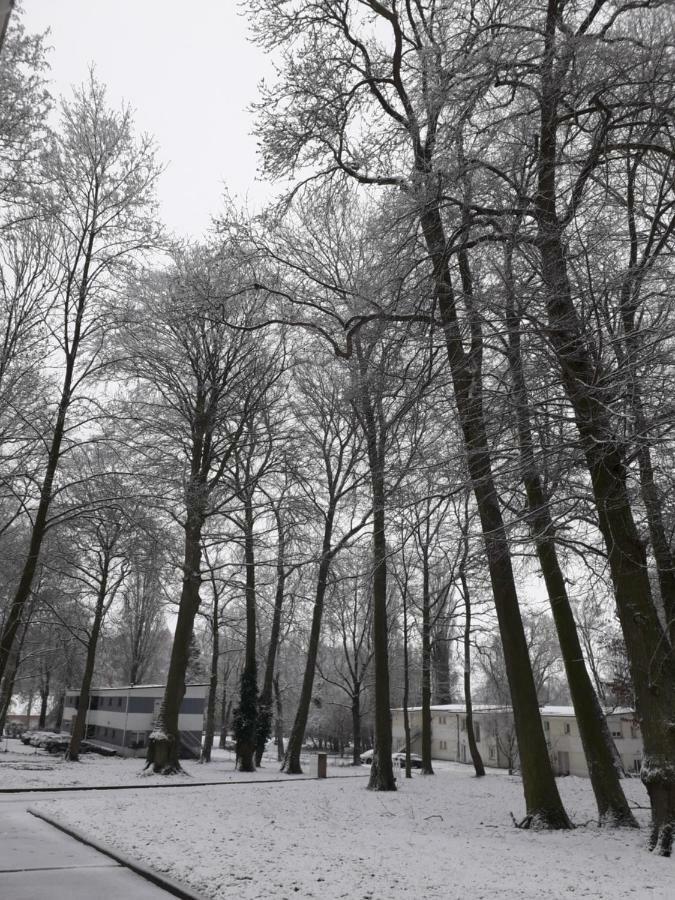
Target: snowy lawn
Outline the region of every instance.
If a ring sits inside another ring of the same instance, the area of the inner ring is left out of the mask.
[[[192,791],[156,791],[148,803],[148,793],[69,796],[34,806],[188,884],[209,897],[242,900],[300,898],[367,900],[441,900],[512,898],[606,898],[610,900],[673,900],[675,879],[674,861],[652,856],[644,848],[647,831],[603,831],[587,821],[595,817],[589,781],[571,777],[558,780],[569,813],[580,828],[566,833],[521,831],[513,827],[509,813],[523,815],[522,790],[517,778],[492,774],[477,781],[466,767],[439,764],[437,775],[400,779],[397,793],[370,793],[361,779],[333,778],[328,780],[197,788]],[[630,800],[646,806],[646,794],[638,779],[624,782]],[[647,822],[647,811],[637,810],[642,824]]]
[[[2,739],[0,751],[0,788],[32,788],[126,786],[157,782],[166,783],[166,779],[143,772],[144,762],[142,758],[103,757],[92,754],[83,754],[77,763],[67,762],[60,753],[56,755],[24,745],[17,739]],[[234,770],[235,755],[229,751],[214,750],[212,762],[206,766],[194,761],[182,761],[186,775],[172,777],[171,783],[211,782],[277,778],[289,778],[280,774],[276,757],[265,758],[263,767],[255,773],[239,773]],[[328,758],[331,775],[352,775],[367,772],[365,767],[355,769],[348,765],[349,759]],[[303,767],[307,776],[312,773],[312,759],[303,757]]]

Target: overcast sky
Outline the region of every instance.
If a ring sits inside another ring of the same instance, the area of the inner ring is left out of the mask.
[[[210,216],[220,211],[225,184],[233,195],[255,207],[271,193],[270,188],[256,182],[256,144],[252,134],[253,117],[246,109],[257,96],[257,85],[262,77],[271,75],[271,68],[260,50],[247,41],[247,21],[239,15],[236,0],[23,0],[24,23],[31,32],[48,29],[54,94],[69,91],[71,84],[83,82],[93,61],[99,79],[108,86],[111,103],[127,101],[135,108],[137,130],[152,133],[158,142],[160,159],[168,165],[159,188],[163,219],[170,228],[182,234],[197,236],[209,225]]]

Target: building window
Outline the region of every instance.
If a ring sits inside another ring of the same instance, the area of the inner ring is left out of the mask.
[[[630,731],[631,735],[631,738],[635,739],[638,738],[638,730],[636,726],[635,725],[631,725]]]
[[[118,708],[121,708],[122,706],[123,697],[122,696],[118,696],[117,700],[117,704]]]
[[[548,720],[544,720],[544,724],[543,722],[545,732],[550,732],[550,723]]]
[[[611,731],[611,736],[614,738],[622,738],[622,733],[620,727],[616,726],[612,726]]]
[[[446,750],[447,748],[447,743],[445,740],[441,740],[439,743],[440,749],[442,750]]]
[[[480,742],[481,738],[480,733],[480,726],[477,722],[474,726],[474,734],[476,742]]]
[[[445,716],[440,716],[439,719],[439,724],[447,724],[447,717]]]
[[[571,727],[570,723],[565,723],[564,726],[564,733],[567,735],[571,734]]]
[[[492,746],[490,746],[489,749],[489,758],[493,760],[495,757],[495,748]]]
[[[641,761],[638,757],[638,759],[634,759],[633,764],[633,771],[637,774],[639,775],[641,771]]]
[[[460,720],[460,730],[465,732],[466,728],[466,720],[463,716]]]

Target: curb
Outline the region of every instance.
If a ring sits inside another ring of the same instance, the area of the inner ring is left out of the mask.
[[[83,844],[89,846],[162,889],[173,896],[186,900],[208,900],[205,896],[197,893],[186,886],[115,850],[82,833],[78,830],[61,822],[57,819],[51,817],[42,812],[28,807],[28,813],[61,831]]]
[[[284,778],[195,782],[139,784],[135,785],[112,785],[84,786],[32,787],[0,788],[0,796],[6,794],[41,793],[76,792],[91,791],[117,791],[130,790],[207,787],[229,785],[272,784],[289,784],[297,782],[321,780],[313,776],[289,776],[288,779]],[[342,778],[352,778],[367,777],[368,773],[360,773],[355,775],[343,776],[334,776],[325,780],[333,781]]]

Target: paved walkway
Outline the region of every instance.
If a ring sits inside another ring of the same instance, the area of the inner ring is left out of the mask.
[[[5,900],[129,900],[168,900],[171,895],[98,851],[79,842],[20,808],[11,808],[8,803],[0,812],[0,896]]]

